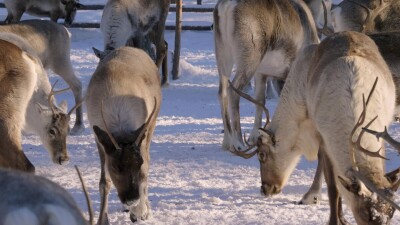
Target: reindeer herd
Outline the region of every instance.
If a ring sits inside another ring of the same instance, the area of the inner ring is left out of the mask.
[[[342,213],[342,198],[351,210],[357,224],[389,224],[395,210],[400,208],[393,200],[400,183],[400,169],[385,174],[385,152],[383,139],[399,149],[400,144],[390,137],[386,129],[399,111],[400,95],[400,0],[344,0],[334,8],[329,0],[281,0],[277,1],[257,0],[218,0],[214,10],[214,29],[215,51],[220,84],[218,92],[224,129],[222,148],[247,159],[257,155],[260,165],[262,195],[269,196],[280,193],[302,155],[311,160],[318,159],[318,166],[313,185],[299,202],[303,204],[316,204],[320,199],[323,176],[327,184],[330,209],[329,225],[348,224]],[[70,34],[66,28],[54,22],[63,17],[67,27],[72,24],[77,8],[85,7],[76,0],[4,0],[8,13],[5,25],[0,26],[0,129],[2,137],[0,144],[0,166],[7,169],[0,170],[0,188],[0,224],[93,224],[92,213],[89,221],[85,220],[75,202],[63,188],[46,179],[29,174],[36,169],[23,152],[21,137],[23,131],[30,131],[38,135],[55,163],[62,165],[68,162],[67,137],[84,131],[82,104],[86,104],[89,123],[94,133],[100,159],[101,171],[99,190],[101,198],[100,213],[97,224],[108,224],[108,197],[112,184],[116,187],[119,199],[129,209],[131,221],[146,220],[151,216],[151,207],[148,199],[149,149],[162,99],[161,86],[167,82],[168,74],[166,65],[167,45],[164,39],[165,22],[169,7],[169,0],[107,0],[100,25],[104,39],[104,51],[93,49],[100,60],[87,88],[87,93],[83,96],[81,83],[74,73],[70,59]],[[275,113],[271,120],[265,104],[266,83],[271,78],[285,81]],[[242,136],[239,103],[241,97],[253,102],[256,108],[253,128],[248,139]],[[65,102],[57,104],[54,95],[72,89],[76,105],[69,110]],[[59,91],[50,84],[46,69],[60,75],[70,87]],[[39,20],[19,21],[24,12],[34,15],[50,17],[52,21]],[[255,85],[254,98],[241,90],[253,80]],[[70,116],[75,110],[76,118],[73,128],[69,128]],[[262,115],[266,113],[266,123],[262,125]],[[231,82],[232,69],[236,65],[236,71]],[[29,200],[23,199],[30,195],[36,196]],[[162,67],[162,80],[159,74]]]

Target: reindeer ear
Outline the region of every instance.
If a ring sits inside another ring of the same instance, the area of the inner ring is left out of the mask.
[[[400,167],[386,174],[385,176],[387,179],[392,185],[391,190],[394,190],[392,191],[396,192],[400,185]]]
[[[105,56],[105,52],[99,50],[93,47],[92,48],[94,53],[101,61]]]
[[[275,145],[275,137],[272,132],[262,128],[261,128],[257,130],[259,131],[259,133],[260,137],[259,135],[259,140],[263,141],[262,142],[262,143],[267,144],[269,143],[273,145],[274,147]]]
[[[66,114],[68,109],[68,103],[64,100],[63,100],[60,105],[59,107],[62,112]]]
[[[97,126],[95,126],[97,125],[93,126],[93,130],[96,136],[98,141],[103,145],[104,149],[107,154],[113,154],[116,150],[116,149],[113,144],[110,138],[107,133]]]

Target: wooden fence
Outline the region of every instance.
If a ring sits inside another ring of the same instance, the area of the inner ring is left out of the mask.
[[[199,7],[187,7],[183,6],[182,9],[183,12],[190,12],[203,13],[208,12],[208,13],[213,11],[213,8]],[[199,26],[183,25],[181,30],[189,30],[204,31],[208,31],[212,30],[212,26]],[[99,28],[101,24],[97,23],[74,23],[70,26],[73,28]],[[77,10],[103,10],[104,6],[105,5],[98,5],[94,4],[92,5],[87,5]],[[173,25],[167,25],[165,30],[175,30],[175,26]],[[172,12],[176,12],[176,8],[175,6],[171,6],[169,11]],[[0,2],[0,8],[5,8],[5,4]],[[4,22],[0,22],[1,25]]]

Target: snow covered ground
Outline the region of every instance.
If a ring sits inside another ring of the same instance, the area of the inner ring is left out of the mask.
[[[217,96],[218,88],[218,78],[215,60],[212,32],[200,32],[184,31],[182,35],[181,78],[175,81],[170,80],[170,86],[163,89],[163,102],[151,148],[151,161],[149,181],[149,197],[154,215],[150,220],[138,222],[138,224],[194,224],[198,225],[221,224],[245,224],[314,225],[327,224],[329,213],[328,199],[324,185],[322,202],[318,205],[306,206],[294,204],[308,189],[314,175],[316,163],[301,160],[282,193],[271,198],[265,198],[260,195],[260,185],[259,164],[256,158],[245,160],[221,149],[222,133],[223,128]],[[68,166],[59,166],[52,163],[48,154],[42,146],[38,137],[34,135],[28,135],[23,137],[23,146],[28,157],[36,167],[37,174],[44,176],[60,184],[70,192],[87,216],[86,205],[79,180],[72,165],[79,165],[89,190],[97,219],[100,205],[98,187],[100,173],[98,156],[93,134],[88,125],[85,108],[86,129],[82,135],[68,137],[68,145],[71,161]],[[72,34],[72,53],[71,57],[76,74],[86,88],[98,62],[90,47],[103,48],[103,38],[99,29],[75,29],[69,29]],[[111,224],[130,224],[129,214],[123,212],[115,189],[112,189],[109,199],[109,216]],[[250,130],[253,120],[254,106],[242,100],[241,107],[243,130]],[[93,11],[85,13],[78,12],[77,20],[89,22],[98,21],[102,11]],[[399,165],[397,154],[389,147],[388,171]],[[71,92],[57,96],[58,100],[66,99],[71,107],[74,103]],[[174,31],[166,31],[166,37],[171,50],[174,46]],[[395,122],[389,131],[400,140],[400,126]],[[278,100],[268,100],[267,106],[273,112]],[[400,213],[396,211],[392,224],[400,224]],[[82,3],[103,3],[103,0],[81,0]],[[354,224],[350,211],[345,207],[346,217]],[[50,73],[51,83],[60,78]],[[0,12],[0,20],[6,17],[3,8]],[[211,15],[204,20],[212,21]],[[216,1],[203,1],[210,4]],[[184,4],[192,2],[184,0]],[[189,16],[188,20],[194,19]]]

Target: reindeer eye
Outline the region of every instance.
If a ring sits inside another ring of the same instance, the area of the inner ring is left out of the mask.
[[[266,153],[262,152],[259,152],[257,155],[259,160],[261,163],[265,163],[266,159]]]
[[[49,132],[49,134],[55,136],[56,134],[56,133],[54,129],[50,129]]]

